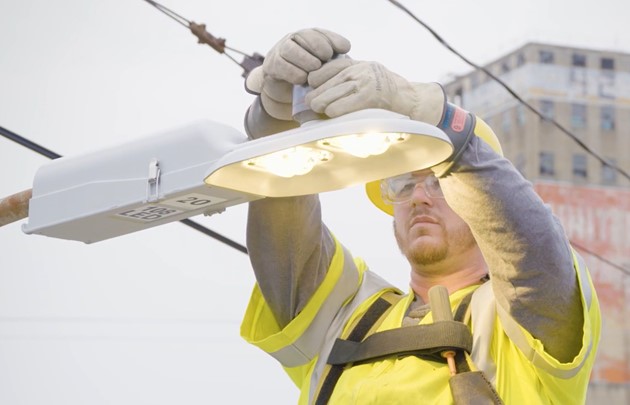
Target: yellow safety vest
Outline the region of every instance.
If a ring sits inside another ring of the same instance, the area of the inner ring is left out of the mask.
[[[490,281],[482,286],[469,286],[450,295],[451,307],[456,308],[464,297],[475,289],[470,306],[471,316],[469,322],[473,336],[473,351],[471,355],[475,365],[482,369],[506,404],[580,404],[585,402],[587,386],[595,355],[601,325],[598,301],[585,265],[579,256],[574,255],[574,263],[582,295],[583,318],[582,349],[570,363],[562,363],[545,352],[542,343],[517,324],[509,314],[495,303]],[[278,325],[257,285],[254,289],[241,328],[242,337],[278,359],[301,392],[298,404],[311,404],[316,396],[326,370],[326,359],[335,338],[346,337],[373,302],[388,291],[396,290],[369,271],[362,260],[347,261],[351,256],[337,241],[337,248],[326,277],[300,314],[282,329]],[[453,400],[449,387],[449,371],[444,363],[413,356],[389,358],[346,368],[337,383],[330,399],[329,404],[452,404]],[[380,331],[399,327],[413,297],[412,293],[396,303],[376,329]],[[339,294],[353,283],[355,294],[349,297]],[[433,322],[430,312],[420,323]]]

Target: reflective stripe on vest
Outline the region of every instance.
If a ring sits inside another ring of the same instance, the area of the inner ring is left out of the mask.
[[[368,270],[364,273],[362,282],[358,292],[352,300],[340,310],[338,315],[334,320],[326,336],[324,345],[321,350],[317,361],[312,372],[310,380],[309,400],[308,403],[311,403],[317,391],[320,380],[323,376],[326,365],[326,361],[337,337],[341,336],[345,325],[358,308],[366,302],[371,297],[384,290],[388,290],[392,291],[397,290],[389,283],[371,271]]]
[[[554,368],[537,352],[530,346],[523,330],[512,317],[501,305],[497,305],[490,289],[490,293],[479,292],[484,296],[479,299],[475,308],[475,296],[473,296],[473,304],[471,308],[473,312],[473,320],[475,328],[473,335],[473,354],[472,359],[479,368],[485,371],[488,378],[492,383],[496,378],[496,366],[492,360],[487,349],[491,340],[494,323],[484,318],[495,310],[505,332],[510,339],[535,366],[554,376],[566,379],[575,376],[581,369],[583,364],[588,358],[593,345],[591,340],[581,363],[573,368],[565,370]],[[590,310],[593,296],[586,265],[583,259],[572,250],[574,265],[586,306],[586,313]],[[486,321],[476,329],[477,323],[474,312],[483,314],[480,318]]]
[[[288,345],[277,351],[269,353],[285,367],[296,367],[307,363],[317,356],[321,349],[322,342],[327,342],[329,338],[328,334],[340,308],[347,299],[356,291],[359,280],[359,274],[353,261],[345,260],[352,255],[343,248],[343,268],[333,290],[323,303],[312,322],[296,341]]]

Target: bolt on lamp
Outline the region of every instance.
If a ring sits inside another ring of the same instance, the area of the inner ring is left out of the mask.
[[[76,156],[57,159],[40,167],[35,176],[29,207],[29,222],[23,225],[23,232],[92,243],[197,215],[220,212],[231,206],[266,197],[286,197],[326,192],[432,166],[445,160],[452,152],[452,145],[447,136],[438,128],[389,111],[371,109],[354,112],[337,118],[307,121],[298,128],[251,141],[237,129],[212,121],[203,121],[103,150]]]

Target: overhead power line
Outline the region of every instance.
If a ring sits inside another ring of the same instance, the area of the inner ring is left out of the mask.
[[[62,156],[40,145],[1,126],[0,127],[0,135],[17,143],[35,152],[52,159],[56,159]],[[248,253],[246,247],[220,234],[205,227],[201,224],[189,219],[185,219],[179,221],[186,225],[246,254]],[[6,200],[11,206],[8,215],[7,221],[3,221],[0,217],[0,226],[25,218],[28,214],[28,209],[15,209],[15,204],[11,204],[11,200],[17,200],[23,205],[25,204],[24,199],[25,191],[15,195],[16,198],[9,197],[4,199],[0,199],[0,207]],[[29,192],[28,196],[27,200],[31,197]]]
[[[630,269],[627,269],[619,265],[588,249],[582,245],[571,240],[571,245],[580,250],[596,258],[614,268],[630,276]]]
[[[219,53],[225,55],[243,69],[243,77],[247,76],[251,70],[263,63],[264,56],[257,53],[251,55],[225,45],[226,39],[218,38],[207,32],[205,24],[198,24],[185,18],[177,13],[152,0],[143,0],[187,28],[198,38],[199,43],[206,44]],[[0,226],[25,218],[28,214],[28,209],[26,203],[30,198],[32,190],[27,190],[0,200],[0,205],[7,213],[6,217],[0,217]],[[0,127],[0,135],[14,141],[27,148],[51,159],[58,159],[60,155],[7,129]],[[185,219],[180,222],[221,242],[243,253],[248,254],[246,247],[190,219]],[[242,55],[244,59],[239,63],[232,55],[228,54],[226,50]]]
[[[571,138],[580,146],[603,164],[607,165],[616,170],[623,176],[630,180],[630,175],[626,172],[599,155],[559,123],[541,113],[534,107],[528,103],[508,85],[487,69],[474,63],[457,51],[449,44],[434,30],[399,2],[395,0],[387,0],[410,16],[432,34],[440,43],[470,66],[485,73],[500,85],[518,101],[541,119],[551,123],[562,132]],[[144,0],[180,24],[190,29],[193,34],[199,39],[199,43],[206,43],[219,53],[224,54],[230,59],[244,69],[243,77],[247,75],[254,67],[261,65],[265,57],[257,53],[251,55],[226,46],[225,39],[215,37],[205,30],[205,24],[198,24],[185,18],[164,6],[152,0]],[[53,160],[62,156],[0,126],[0,135],[12,140]],[[189,219],[179,221],[186,225],[218,240],[246,254],[248,253],[246,247]],[[616,264],[611,262],[581,246],[575,246],[619,270],[630,275],[630,271]],[[245,56],[241,64],[233,57],[225,52],[225,48]]]
[[[6,138],[11,140],[25,147],[42,155],[51,159],[56,159],[62,156],[42,146],[7,129],[0,126],[0,134]]]
[[[507,84],[487,69],[474,63],[457,51],[440,36],[437,32],[416,16],[408,9],[399,2],[395,0],[388,0],[407,14],[426,29],[446,48],[466,63],[472,67],[483,72],[495,81],[518,101],[542,120],[550,123],[564,134],[568,136],[588,153],[603,164],[615,170],[625,178],[630,180],[630,174],[616,165],[601,156],[593,150],[580,139],[567,129],[552,118],[546,116],[540,112],[534,107],[526,101]]]
[[[556,121],[544,115],[526,101],[508,85],[484,67],[478,65],[471,61],[456,50],[449,44],[431,27],[416,16],[408,9],[399,2],[395,0],[388,0],[407,14],[426,29],[446,48],[470,66],[474,68],[482,71],[495,81],[501,86],[519,102],[543,120],[552,124],[562,132],[574,140],[577,144],[602,163],[616,170],[623,176],[630,180],[630,175],[622,169],[600,156],[589,147],[582,141]],[[577,248],[606,263],[612,267],[625,273],[630,276],[630,270],[627,269],[604,258],[596,253],[589,250],[571,241],[571,244]]]
[[[217,52],[226,56],[235,63],[243,68],[242,76],[246,78],[250,71],[256,67],[261,65],[265,57],[255,52],[251,55],[228,46],[227,47],[225,38],[217,38],[207,31],[205,24],[198,24],[185,18],[179,14],[171,10],[163,5],[152,0],[143,0],[145,1],[163,13],[191,31],[198,39],[199,43],[208,45]],[[239,63],[233,56],[226,52],[226,49],[242,56],[243,60]]]

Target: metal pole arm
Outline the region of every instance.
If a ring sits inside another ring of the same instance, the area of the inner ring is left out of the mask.
[[[28,217],[29,207],[29,201],[32,196],[32,189],[29,189],[9,196],[0,200],[0,227],[8,224]]]

